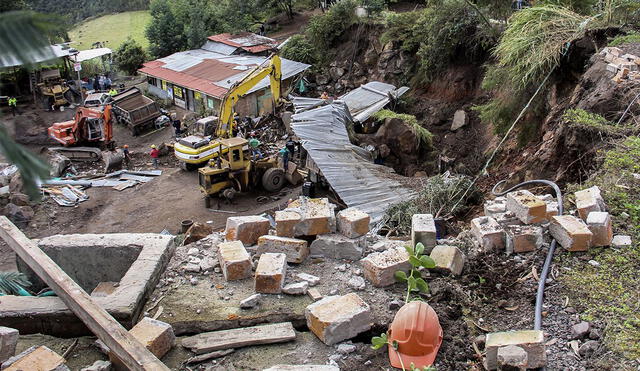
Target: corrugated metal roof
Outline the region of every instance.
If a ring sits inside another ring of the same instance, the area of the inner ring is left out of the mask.
[[[241,48],[250,53],[259,53],[277,48],[278,44],[276,40],[263,36],[248,32],[245,32],[237,34],[232,34],[226,33],[210,36],[209,35],[208,40],[221,43],[227,45]]]
[[[225,55],[230,55],[237,51],[238,48],[233,46],[227,45],[222,43],[216,42],[209,40],[207,40],[205,44],[200,48],[202,49],[218,53]]]
[[[20,59],[15,54],[10,54],[5,51],[0,51],[0,68],[12,67],[30,63],[39,63],[49,61],[58,58],[69,56],[69,52],[71,49],[62,45],[54,44],[56,45],[49,45],[39,49],[31,51],[28,56],[28,61],[24,61]]]

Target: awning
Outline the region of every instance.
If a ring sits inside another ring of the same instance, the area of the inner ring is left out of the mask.
[[[99,57],[110,54],[112,54],[112,50],[109,48],[98,48],[94,49],[82,50],[76,55],[71,57],[71,60],[77,62],[81,62]]]

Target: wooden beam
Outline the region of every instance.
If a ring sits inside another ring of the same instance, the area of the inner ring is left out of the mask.
[[[182,339],[182,346],[188,348],[197,354],[201,354],[214,351],[242,347],[252,345],[277,343],[295,340],[296,336],[294,329],[291,322],[279,323],[211,332],[200,334]]]
[[[91,297],[63,271],[32,241],[28,238],[12,223],[4,216],[0,216],[0,236],[17,254],[58,296],[79,319],[103,342],[108,346],[115,355],[119,359],[131,370],[140,371],[170,371],[167,367],[138,341],[123,327],[101,307],[92,301]]]

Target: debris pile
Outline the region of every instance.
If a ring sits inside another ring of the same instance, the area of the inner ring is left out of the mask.
[[[611,80],[619,84],[624,80],[640,80],[640,57],[630,54],[625,54],[621,49],[614,47],[605,47],[600,53],[600,55],[604,56],[605,61],[608,62],[606,69],[616,75]]]

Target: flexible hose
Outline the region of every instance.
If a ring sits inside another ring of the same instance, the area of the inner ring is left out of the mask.
[[[557,243],[555,239],[553,239],[550,245],[539,279],[535,305],[534,326],[534,330],[540,330],[542,326],[542,306],[544,298],[544,293],[546,281]],[[496,196],[502,196],[514,190],[526,185],[537,184],[543,184],[549,186],[554,190],[558,204],[558,215],[562,215],[563,211],[562,194],[558,186],[552,181],[536,179],[520,183],[502,192],[496,192],[496,189],[507,180],[502,180],[495,185],[492,190],[492,194]]]

